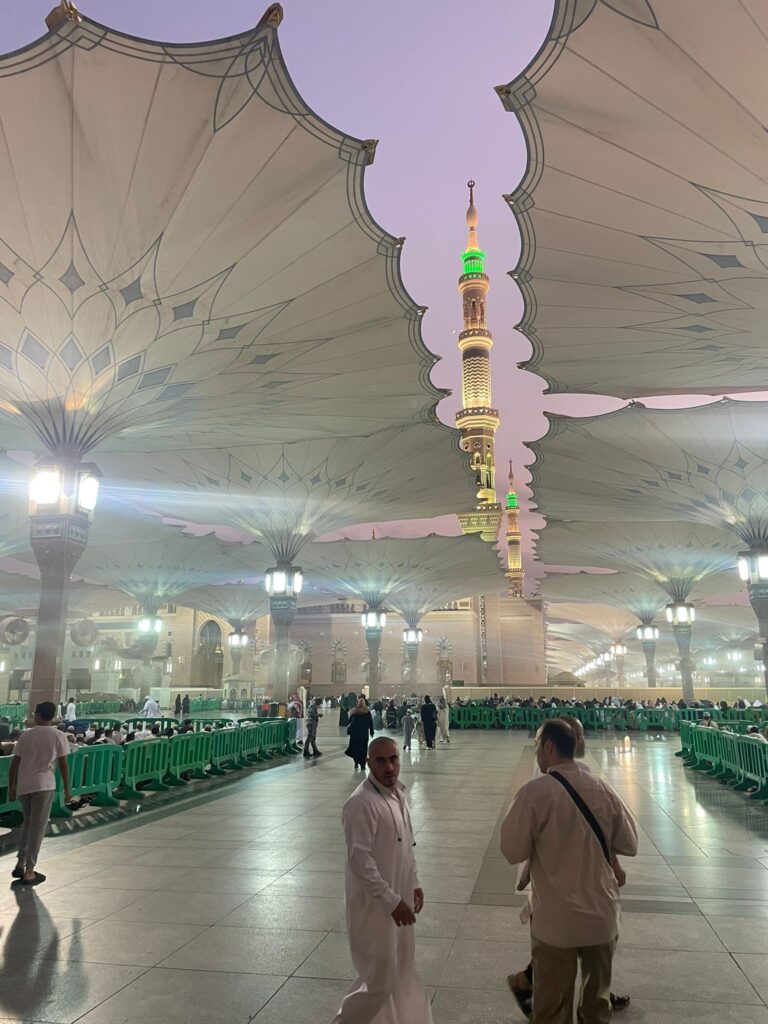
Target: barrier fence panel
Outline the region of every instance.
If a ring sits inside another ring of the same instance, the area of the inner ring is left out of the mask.
[[[12,756],[0,757],[0,817],[6,827],[14,827],[21,824],[23,817],[20,803],[16,800],[11,801],[8,796],[8,786],[10,767],[12,760]]]
[[[292,718],[287,720],[288,722],[288,744],[290,753],[298,753],[300,749],[297,742],[298,719]]]
[[[739,737],[736,732],[722,731],[718,733],[720,749],[719,754],[719,770],[712,772],[713,777],[730,784],[740,781],[742,777],[740,773],[738,748],[739,744]]]
[[[186,773],[193,779],[206,779],[210,777],[207,767],[210,762],[211,749],[212,743],[211,734],[206,732],[190,732],[175,736],[169,739],[170,747],[168,770],[163,780],[169,786],[182,786],[187,785],[189,780],[182,777]]]
[[[70,793],[73,797],[92,796],[90,803],[94,806],[119,806],[119,801],[114,794],[122,779],[124,754],[123,748],[111,743],[84,746],[72,751],[67,757]],[[50,816],[57,818],[67,818],[72,816],[72,811],[67,808],[64,801],[63,781],[57,770],[56,775],[56,789]]]
[[[124,756],[123,780],[116,795],[121,799],[141,799],[142,794],[137,787],[142,783],[149,791],[165,791],[169,786],[163,781],[168,772],[170,757],[170,742],[168,738],[139,740],[124,744],[123,748]]]
[[[263,743],[262,726],[258,723],[252,723],[247,725],[242,726],[239,731],[240,739],[240,758],[244,766],[256,764],[263,760],[262,747]]]
[[[132,731],[145,731],[155,726],[159,726],[161,730],[171,727],[176,727],[180,724],[178,719],[169,717],[145,718],[140,716],[124,720],[122,724]]]
[[[233,726],[238,726],[239,724],[236,720],[221,718],[212,719],[196,719],[191,721],[192,727],[197,731],[203,730],[206,726],[210,726],[211,728],[216,730]]]
[[[278,749],[280,754],[289,755],[294,752],[290,740],[290,735],[289,718],[282,717],[276,720],[278,728],[278,741],[279,745]]]
[[[211,737],[211,774],[222,775],[228,770],[234,770],[241,768],[240,757],[240,729],[227,729],[221,728],[206,734]]]
[[[681,750],[677,752],[675,756],[685,758],[689,757],[691,753],[693,725],[689,722],[685,721],[680,721],[679,726],[681,746]]]
[[[193,698],[190,702],[190,713],[197,713],[209,711],[220,711],[223,703],[221,698]]]
[[[754,786],[755,790],[749,794],[750,799],[765,800],[768,796],[768,745],[758,740],[745,737],[737,737],[737,748],[741,780],[732,786],[737,790],[745,790]]]

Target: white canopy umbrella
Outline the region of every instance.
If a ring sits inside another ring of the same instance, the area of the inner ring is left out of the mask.
[[[524,365],[544,377],[551,391],[578,391],[627,397],[681,393],[718,393],[765,389],[768,378],[763,352],[768,316],[768,179],[765,168],[764,68],[768,57],[768,11],[759,3],[718,2],[702,5],[701,0],[556,0],[549,35],[529,67],[499,93],[506,108],[518,116],[528,145],[528,167],[521,183],[507,198],[520,227],[524,247],[514,276],[523,290],[525,310],[521,327],[533,345],[533,357]]]

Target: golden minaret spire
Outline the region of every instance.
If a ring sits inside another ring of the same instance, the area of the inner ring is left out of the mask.
[[[522,589],[524,574],[522,566],[521,547],[521,536],[519,524],[519,510],[518,497],[515,488],[512,460],[509,464],[508,488],[506,501],[507,523],[506,535],[507,553],[507,570],[505,574],[509,582],[508,592],[510,597],[523,597]]]
[[[486,320],[486,303],[490,282],[484,270],[485,253],[480,249],[477,232],[478,216],[474,201],[475,181],[469,180],[469,205],[466,215],[468,233],[466,249],[462,255],[463,271],[458,283],[463,305],[463,329],[457,342],[462,355],[462,407],[456,415],[456,423],[463,436],[462,446],[468,454],[477,485],[476,502],[471,510],[458,513],[463,533],[480,533],[484,540],[496,541],[503,512],[495,491],[495,434],[500,422],[498,412],[492,405],[490,354],[493,342]]]

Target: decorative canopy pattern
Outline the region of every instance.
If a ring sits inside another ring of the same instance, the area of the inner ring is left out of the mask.
[[[355,596],[373,605],[384,602],[399,613],[410,626],[416,626],[424,614],[452,600],[485,592],[492,593],[503,589],[503,571],[496,548],[475,535],[445,537],[432,535],[415,539],[385,538],[362,541],[347,540],[317,543],[306,548],[306,564],[318,580],[318,586],[330,593]]]
[[[700,623],[708,626],[722,643],[743,643],[754,640],[758,637],[754,613],[749,606],[731,605],[721,606],[711,605],[699,606],[697,613],[697,628]]]
[[[38,577],[0,571],[0,612],[17,614],[36,619],[40,596],[40,583]],[[71,618],[81,615],[87,615],[119,605],[121,600],[121,594],[107,587],[92,585],[81,580],[73,582],[70,587],[69,604],[69,614]]]
[[[463,576],[464,569],[470,569],[473,578],[483,577],[481,589],[498,592],[504,585],[496,549],[475,535],[449,537],[432,535],[423,538],[378,538],[367,541],[345,540],[313,544],[305,548],[302,558],[303,564],[319,588],[335,595],[351,596],[362,600],[372,608],[390,603],[396,608],[411,600],[419,600],[433,588],[449,588],[452,592],[437,603],[473,593],[472,584],[464,584]]]
[[[177,599],[180,594],[196,586],[228,582],[242,575],[241,567],[230,555],[241,545],[229,545],[212,536],[190,537],[179,531],[166,528],[170,534],[162,539],[148,539],[140,543],[121,543],[89,544],[77,565],[77,574],[90,580],[106,582],[139,601],[148,613],[156,611],[160,604]]]
[[[635,403],[607,415],[582,419],[552,416],[547,436],[531,445],[536,455],[532,485],[539,509],[545,516],[560,519],[682,520],[727,529],[744,544],[768,542],[768,454],[764,441],[768,403],[725,400],[711,405],[671,410],[649,409]],[[555,560],[547,553],[546,560],[555,565]]]
[[[574,601],[611,605],[627,610],[639,623],[650,624],[662,612],[668,599],[667,594],[655,580],[625,572],[601,573],[580,573],[548,573],[540,585],[541,594],[547,602]],[[559,615],[562,611],[561,604],[552,604],[551,615]]]
[[[435,358],[421,341],[421,309],[406,292],[400,276],[401,240],[377,226],[366,205],[362,182],[376,143],[352,138],[326,124],[299,96],[283,61],[276,33],[282,10],[273,4],[255,29],[227,39],[194,44],[168,44],[132,38],[84,18],[79,25],[69,21],[21,51],[0,56],[2,139],[0,143],[0,188],[4,197],[0,236],[0,435],[7,447],[90,452],[187,451],[383,430],[398,424],[435,424],[435,404],[443,394],[428,379]]]
[[[205,525],[226,524],[263,540],[277,560],[293,561],[307,540],[354,523],[436,516],[463,506],[470,491],[471,475],[458,450],[459,432],[441,425],[420,424],[386,430],[372,436],[321,439],[284,445],[266,445],[159,455],[108,457],[99,463],[133,483],[109,491],[128,502],[150,508],[160,515]]]
[[[518,114],[530,155],[526,175],[507,200],[519,223],[523,242],[521,259],[514,274],[523,292],[526,308],[520,328],[533,344],[533,357],[524,365],[546,379],[550,391],[579,391],[627,397],[692,392],[715,394],[768,387],[764,342],[768,320],[768,182],[765,169],[765,66],[768,59],[768,9],[756,2],[708,3],[704,17],[700,0],[556,0],[548,38],[525,73],[498,90],[506,109]]]
[[[743,589],[734,568],[738,543],[730,534],[708,527],[682,522],[576,522],[566,523],[550,521],[538,542],[539,559],[553,565],[575,564],[586,567],[613,569],[635,574],[657,584],[671,599],[680,601],[726,593],[735,593]]]
[[[198,587],[185,592],[178,597],[178,604],[214,614],[227,621],[234,630],[241,630],[260,617],[268,613],[269,601],[263,586],[243,583],[235,583]]]
[[[632,613],[608,604],[581,602],[553,602],[548,609],[550,619],[557,618],[583,623],[612,641],[620,641],[629,633],[634,630],[637,623],[636,618]]]

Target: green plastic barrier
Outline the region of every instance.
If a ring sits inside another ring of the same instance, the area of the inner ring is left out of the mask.
[[[692,747],[692,735],[694,726],[689,721],[680,721],[679,726],[681,746],[681,750],[676,752],[675,756],[686,759],[690,756]]]
[[[450,728],[463,729],[469,726],[471,708],[464,706],[452,706],[449,718],[449,722]]]
[[[743,736],[736,736],[735,741],[738,763],[739,780],[730,783],[735,790],[745,790],[755,786],[755,791],[749,794],[749,799],[762,800],[768,799],[768,745],[758,740]]]
[[[78,716],[84,718],[91,715],[108,714],[116,713],[120,711],[120,702],[112,701],[114,702],[81,702],[76,705]]]
[[[210,772],[213,775],[223,775],[228,770],[235,770],[241,768],[240,757],[240,729],[234,728],[230,729],[219,729],[207,734],[211,739]]]
[[[165,791],[170,787],[163,781],[167,775],[170,761],[170,742],[168,738],[138,740],[124,744],[122,749],[124,754],[123,780],[115,795],[122,799],[142,799],[142,794],[137,788],[143,783],[148,791]]]
[[[279,752],[285,755],[289,755],[295,752],[290,741],[290,737],[289,724],[290,720],[285,717],[275,719],[277,725],[279,748]]]
[[[260,723],[253,722],[242,726],[239,730],[240,740],[240,755],[241,763],[245,766],[257,764],[266,759],[264,751],[264,737],[263,728]]]
[[[13,759],[11,756],[0,757],[0,816],[5,827],[15,827],[21,824],[23,820],[23,815],[20,803],[16,800],[11,801],[8,796],[8,785],[10,766]]]
[[[692,742],[690,764],[689,766],[697,770],[704,771],[719,770],[721,745],[719,741],[719,731],[715,728],[710,727],[694,726],[692,733]]]
[[[721,781],[731,784],[742,781],[742,777],[739,764],[739,736],[736,732],[726,731],[720,731],[718,735],[719,752],[718,754],[719,766],[709,773],[714,777]]]
[[[121,781],[124,755],[122,747],[110,743],[76,748],[67,757],[69,776],[70,792],[73,797],[92,795],[91,805],[100,807],[119,806],[119,800],[113,795]],[[62,780],[57,770],[56,781],[57,785],[51,812],[51,816],[57,818],[69,818],[73,813],[65,806]]]
[[[687,708],[683,709],[677,709],[677,713],[680,721],[699,722],[705,715],[709,715],[714,721],[719,721],[723,719],[723,714],[719,708]]]
[[[206,726],[210,726],[212,729],[216,730],[234,725],[238,727],[239,723],[233,719],[220,718],[218,719],[197,719],[190,721],[195,731],[202,731]]]
[[[162,730],[168,728],[169,726],[178,727],[180,721],[175,718],[169,718],[163,717],[153,718],[135,717],[125,720],[122,724],[127,727],[129,731],[142,730],[146,727],[150,729],[156,725]]]
[[[0,717],[5,717],[11,719],[20,719],[23,721],[29,713],[28,704],[15,703],[0,705]]]
[[[505,705],[497,708],[497,724],[502,728],[507,730],[513,727],[514,717],[513,713],[516,709]]]
[[[221,711],[222,702],[220,698],[193,698],[190,702],[190,713],[199,713],[209,711]]]
[[[169,739],[170,752],[167,772],[163,780],[166,785],[175,786],[186,786],[189,780],[183,778],[183,774],[189,774],[194,779],[206,779],[210,777],[207,767],[211,760],[212,734],[203,731],[182,734]],[[139,741],[151,743],[155,741]]]
[[[297,738],[298,720],[293,718],[287,720],[288,728],[288,745],[290,749],[289,753],[298,753],[300,749],[297,742]]]

